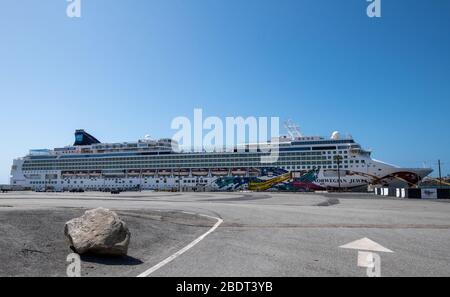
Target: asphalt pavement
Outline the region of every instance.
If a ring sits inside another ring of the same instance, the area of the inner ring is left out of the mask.
[[[64,273],[65,257],[67,250],[63,238],[55,236],[46,240],[49,250],[54,249],[55,257],[49,257],[50,264],[44,269],[38,264],[43,261],[29,262],[26,267],[10,264],[29,252],[21,250],[24,241],[30,245],[43,239],[37,235],[33,238],[33,226],[37,222],[44,227],[48,224],[54,224],[54,235],[62,231],[64,221],[87,209],[101,206],[118,211],[133,226],[130,250],[131,258],[124,262],[107,262],[89,259],[83,259],[84,272],[90,275],[136,276],[152,268],[150,276],[366,276],[366,268],[357,267],[358,250],[339,248],[345,244],[363,238],[367,238],[393,251],[389,253],[379,252],[382,276],[450,276],[450,203],[445,201],[416,200],[381,198],[368,194],[256,193],[173,193],[149,192],[112,194],[106,193],[47,193],[17,192],[0,195],[0,231],[6,235],[0,241],[5,247],[15,241],[19,247],[11,248],[9,253],[0,248],[0,275],[35,275],[43,271],[48,275],[60,275]],[[36,221],[26,218],[39,217]],[[175,254],[184,248],[182,254]],[[212,230],[214,224],[220,224]]]

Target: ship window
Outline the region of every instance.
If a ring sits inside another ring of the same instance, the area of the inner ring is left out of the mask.
[[[314,147],[312,148],[313,152],[315,150],[334,150],[337,148],[334,146],[325,146],[321,147]]]

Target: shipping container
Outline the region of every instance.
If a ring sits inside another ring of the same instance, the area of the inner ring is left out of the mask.
[[[437,198],[440,199],[450,199],[450,189],[438,189],[437,192]]]
[[[421,189],[411,188],[407,190],[407,198],[412,199],[420,199],[421,197]]]

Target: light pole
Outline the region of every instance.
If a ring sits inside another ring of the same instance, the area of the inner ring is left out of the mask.
[[[139,180],[139,192],[143,191],[142,190],[142,166],[140,163],[140,167]]]
[[[342,156],[341,155],[338,155],[334,156],[334,158],[337,163],[338,175],[338,190],[340,193],[341,189],[340,172],[340,163],[342,159]]]

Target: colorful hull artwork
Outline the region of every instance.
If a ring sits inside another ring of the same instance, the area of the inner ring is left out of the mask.
[[[310,191],[316,191],[334,189],[340,187],[347,190],[356,190],[366,188],[369,184],[377,186],[386,186],[394,184],[411,187],[418,183],[420,178],[416,173],[403,171],[394,172],[382,177],[379,177],[365,173],[347,170],[340,170],[340,184],[339,181],[339,175],[337,170],[327,169],[324,170],[319,168],[306,171],[297,171],[293,172],[278,168],[258,168],[261,176],[255,177],[245,177],[235,176],[217,177],[211,184],[212,189],[223,191],[245,190],[258,191],[297,191],[301,192]]]

